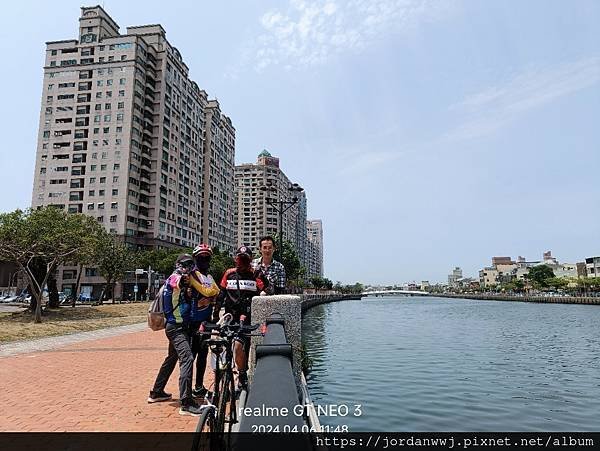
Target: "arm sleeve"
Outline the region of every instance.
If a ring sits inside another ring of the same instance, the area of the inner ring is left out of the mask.
[[[168,319],[173,317],[173,305],[172,301],[173,295],[173,289],[171,283],[171,277],[169,277],[165,283],[165,286],[163,294],[163,307],[164,313],[167,318]]]

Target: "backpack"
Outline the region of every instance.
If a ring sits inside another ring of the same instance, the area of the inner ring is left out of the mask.
[[[166,317],[164,311],[164,292],[167,281],[162,285],[157,294],[155,298],[151,303],[149,307],[147,318],[148,326],[152,331],[157,331],[165,329],[166,323]],[[179,307],[179,303],[172,309],[174,310]]]
[[[163,296],[165,287],[164,283],[159,290],[154,300],[150,304],[147,318],[148,326],[151,330],[156,331],[160,330],[165,329],[166,323],[166,318],[164,312]]]

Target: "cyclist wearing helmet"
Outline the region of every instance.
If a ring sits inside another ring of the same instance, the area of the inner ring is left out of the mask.
[[[235,267],[226,270],[220,283],[221,291],[219,298],[219,305],[223,305],[226,313],[232,314],[234,322],[240,322],[240,317],[245,314],[244,324],[251,324],[251,301],[254,296],[265,294],[265,290],[269,288],[269,281],[260,270],[253,270],[251,265],[253,256],[251,248],[242,245],[235,254]],[[239,372],[238,383],[238,388],[246,388],[247,382],[247,360],[249,349],[249,336],[234,343],[234,358]]]
[[[171,395],[164,391],[166,384],[178,360],[180,369],[179,386],[181,407],[179,413],[183,415],[199,416],[202,412],[200,407],[194,401],[192,395],[192,383],[193,357],[190,342],[190,325],[194,306],[188,289],[190,281],[190,276],[194,267],[194,258],[188,254],[182,254],[177,258],[175,270],[165,283],[163,298],[163,304],[166,321],[165,332],[169,342],[168,354],[160,369],[147,402],[152,403],[171,399]]]
[[[204,397],[207,392],[203,385],[203,381],[206,365],[208,351],[208,347],[204,344],[201,336],[195,333],[202,322],[211,319],[216,302],[216,298],[220,291],[218,286],[212,277],[208,272],[213,251],[207,244],[202,243],[194,248],[193,253],[195,267],[190,278],[190,286],[189,290],[193,300],[194,307],[192,310],[191,333],[192,345],[192,354],[196,361],[196,382],[192,393],[194,397]]]

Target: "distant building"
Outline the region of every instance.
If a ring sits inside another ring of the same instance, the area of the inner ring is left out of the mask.
[[[272,156],[266,149],[258,155],[257,164],[246,163],[235,166],[235,201],[233,211],[234,218],[235,240],[238,246],[246,244],[256,249],[260,237],[267,235],[274,235],[278,232],[280,217],[284,239],[292,243],[296,250],[302,266],[307,267],[307,248],[308,244],[306,218],[307,202],[305,192],[289,191],[292,183],[280,168],[279,163],[279,158]],[[281,215],[278,210],[279,206],[275,204],[276,200],[290,201],[294,198],[298,199],[296,203]],[[275,191],[265,191],[260,187],[271,187]]]
[[[323,262],[323,231],[322,222],[320,219],[306,221],[307,229],[307,237],[308,239],[306,265],[306,279],[308,280],[316,276],[323,277],[324,273]]]
[[[452,274],[448,275],[448,284],[451,286],[456,286],[456,282],[463,277],[462,269],[459,267],[455,267],[453,270]]]
[[[585,259],[585,262],[587,277],[600,277],[600,257],[589,257]]]
[[[551,251],[547,251],[543,253],[543,262],[549,264],[557,264],[558,262],[556,258],[552,257]]]
[[[492,266],[505,265],[510,265],[514,264],[511,257],[492,257]]]

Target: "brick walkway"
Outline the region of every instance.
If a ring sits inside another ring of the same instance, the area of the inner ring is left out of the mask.
[[[54,338],[54,348],[30,352],[31,342],[1,347],[7,354],[0,354],[0,378],[3,388],[0,431],[66,431],[70,432],[119,431],[194,431],[199,418],[179,415],[178,388],[179,371],[177,366],[165,390],[175,396],[172,402],[148,404],[146,400],[159,368],[166,354],[168,343],[163,331],[153,332],[147,329],[136,332],[131,332],[137,325],[88,333],[86,341],[76,340],[82,336]]]

